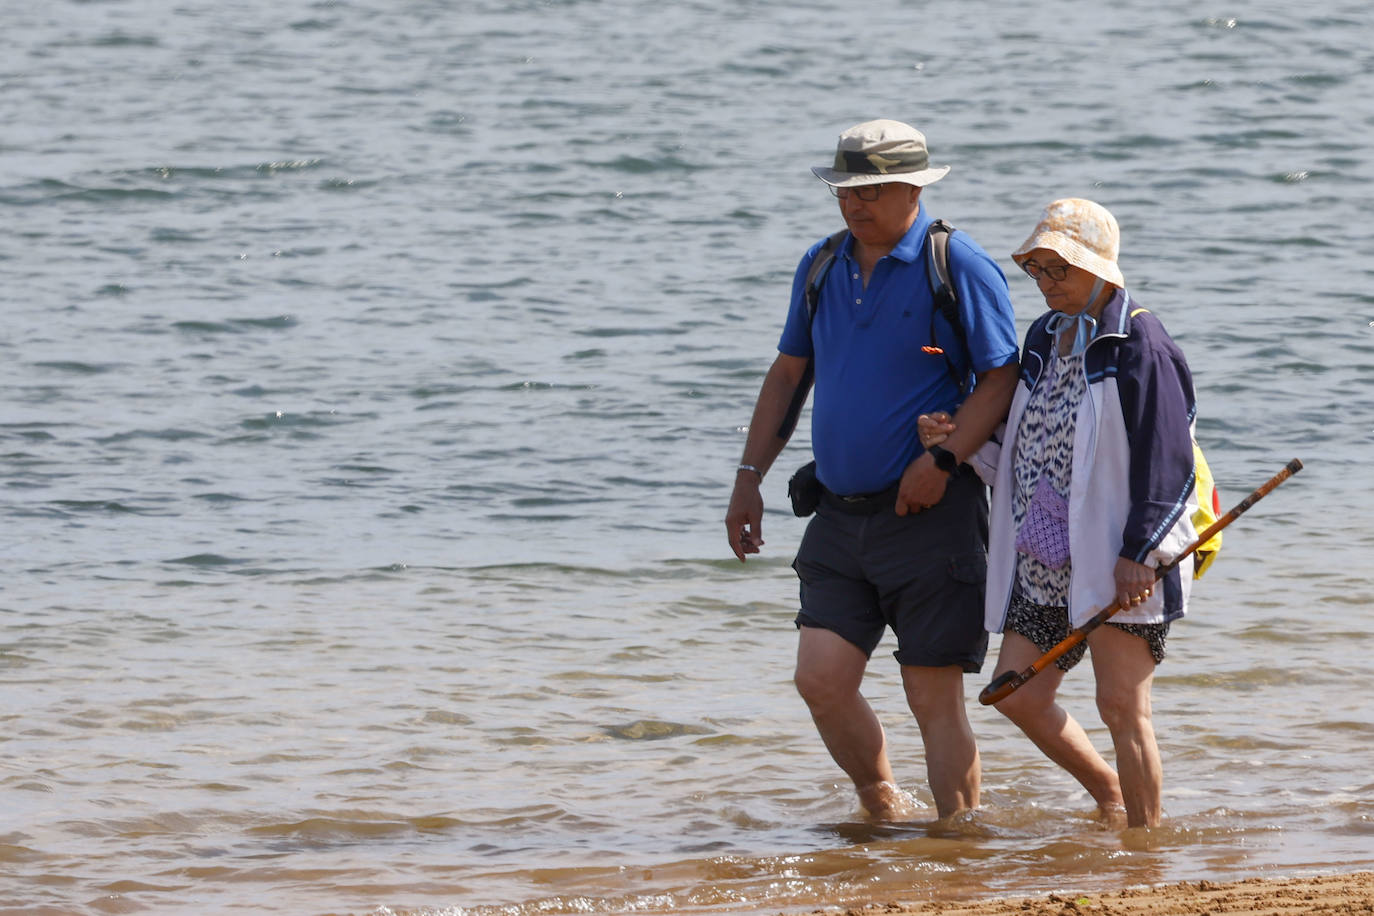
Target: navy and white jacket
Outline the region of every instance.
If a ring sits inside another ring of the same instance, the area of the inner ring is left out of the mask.
[[[1071,576],[1068,613],[1073,626],[1079,626],[1115,599],[1114,567],[1118,556],[1151,566],[1166,564],[1197,536],[1190,517],[1196,505],[1192,430],[1196,407],[1192,376],[1183,355],[1156,317],[1140,308],[1120,289],[1104,309],[1083,360],[1088,386],[1077,413],[1069,498]],[[1052,313],[1048,312],[1031,324],[1023,349],[1020,378],[1000,444],[992,441],[970,461],[992,486],[985,624],[990,631],[1002,632],[1014,583],[1016,560],[1012,515],[1013,462],[998,460],[1000,454],[1015,456],[1019,428],[1027,401],[1052,358],[1054,339],[1045,327]],[[1192,578],[1191,557],[1159,582],[1146,602],[1113,615],[1114,622],[1160,623],[1184,616]]]

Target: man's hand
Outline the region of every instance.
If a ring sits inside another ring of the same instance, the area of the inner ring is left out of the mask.
[[[751,471],[743,470],[738,473],[725,519],[730,547],[741,563],[746,560],[746,555],[759,553],[764,541],[761,534],[761,523],[763,511],[763,502],[760,490],[761,479]]]
[[[895,507],[898,516],[919,512],[936,504],[943,498],[949,475],[935,466],[933,457],[928,453],[923,453],[906,468],[901,479]]]
[[[808,359],[779,353],[764,379],[753,413],[725,520],[729,542],[733,552],[743,562],[747,554],[758,553],[764,542],[761,533],[763,501],[759,490],[763,474],[767,472],[786,444],[786,434],[781,428],[783,419],[806,374]]]
[[[1143,602],[1151,593],[1155,578],[1155,569],[1124,558],[1118,558],[1114,570],[1114,577],[1116,588],[1116,596],[1122,610],[1128,609]]]

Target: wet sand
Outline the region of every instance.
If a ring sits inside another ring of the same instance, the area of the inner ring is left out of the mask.
[[[1195,916],[1225,914],[1259,914],[1263,916],[1287,916],[1291,914],[1374,914],[1374,872],[1356,872],[1351,874],[1269,879],[1254,878],[1236,882],[1190,882],[1101,893],[1077,893],[1070,889],[1046,895],[967,902],[932,902],[905,904],[897,901],[877,902],[844,910],[845,916],[990,916],[1077,916],[1081,914],[1109,914],[1113,916]]]

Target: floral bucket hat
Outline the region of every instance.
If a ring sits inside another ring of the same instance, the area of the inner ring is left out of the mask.
[[[1107,209],[1092,201],[1078,198],[1065,198],[1053,202],[1044,209],[1039,222],[1024,243],[1011,254],[1013,259],[1019,266],[1028,258],[1031,251],[1042,248],[1054,251],[1067,262],[1086,271],[1119,288],[1125,288],[1125,281],[1117,262],[1120,244],[1120,233],[1116,219]]]

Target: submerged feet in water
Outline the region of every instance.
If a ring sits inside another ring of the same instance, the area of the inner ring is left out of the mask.
[[[1124,804],[1099,804],[1097,814],[1098,820],[1104,829],[1120,832],[1128,827],[1128,816]]]
[[[870,820],[877,821],[905,821],[915,819],[920,811],[920,807],[914,798],[907,792],[891,782],[884,781],[858,788],[859,801]]]

